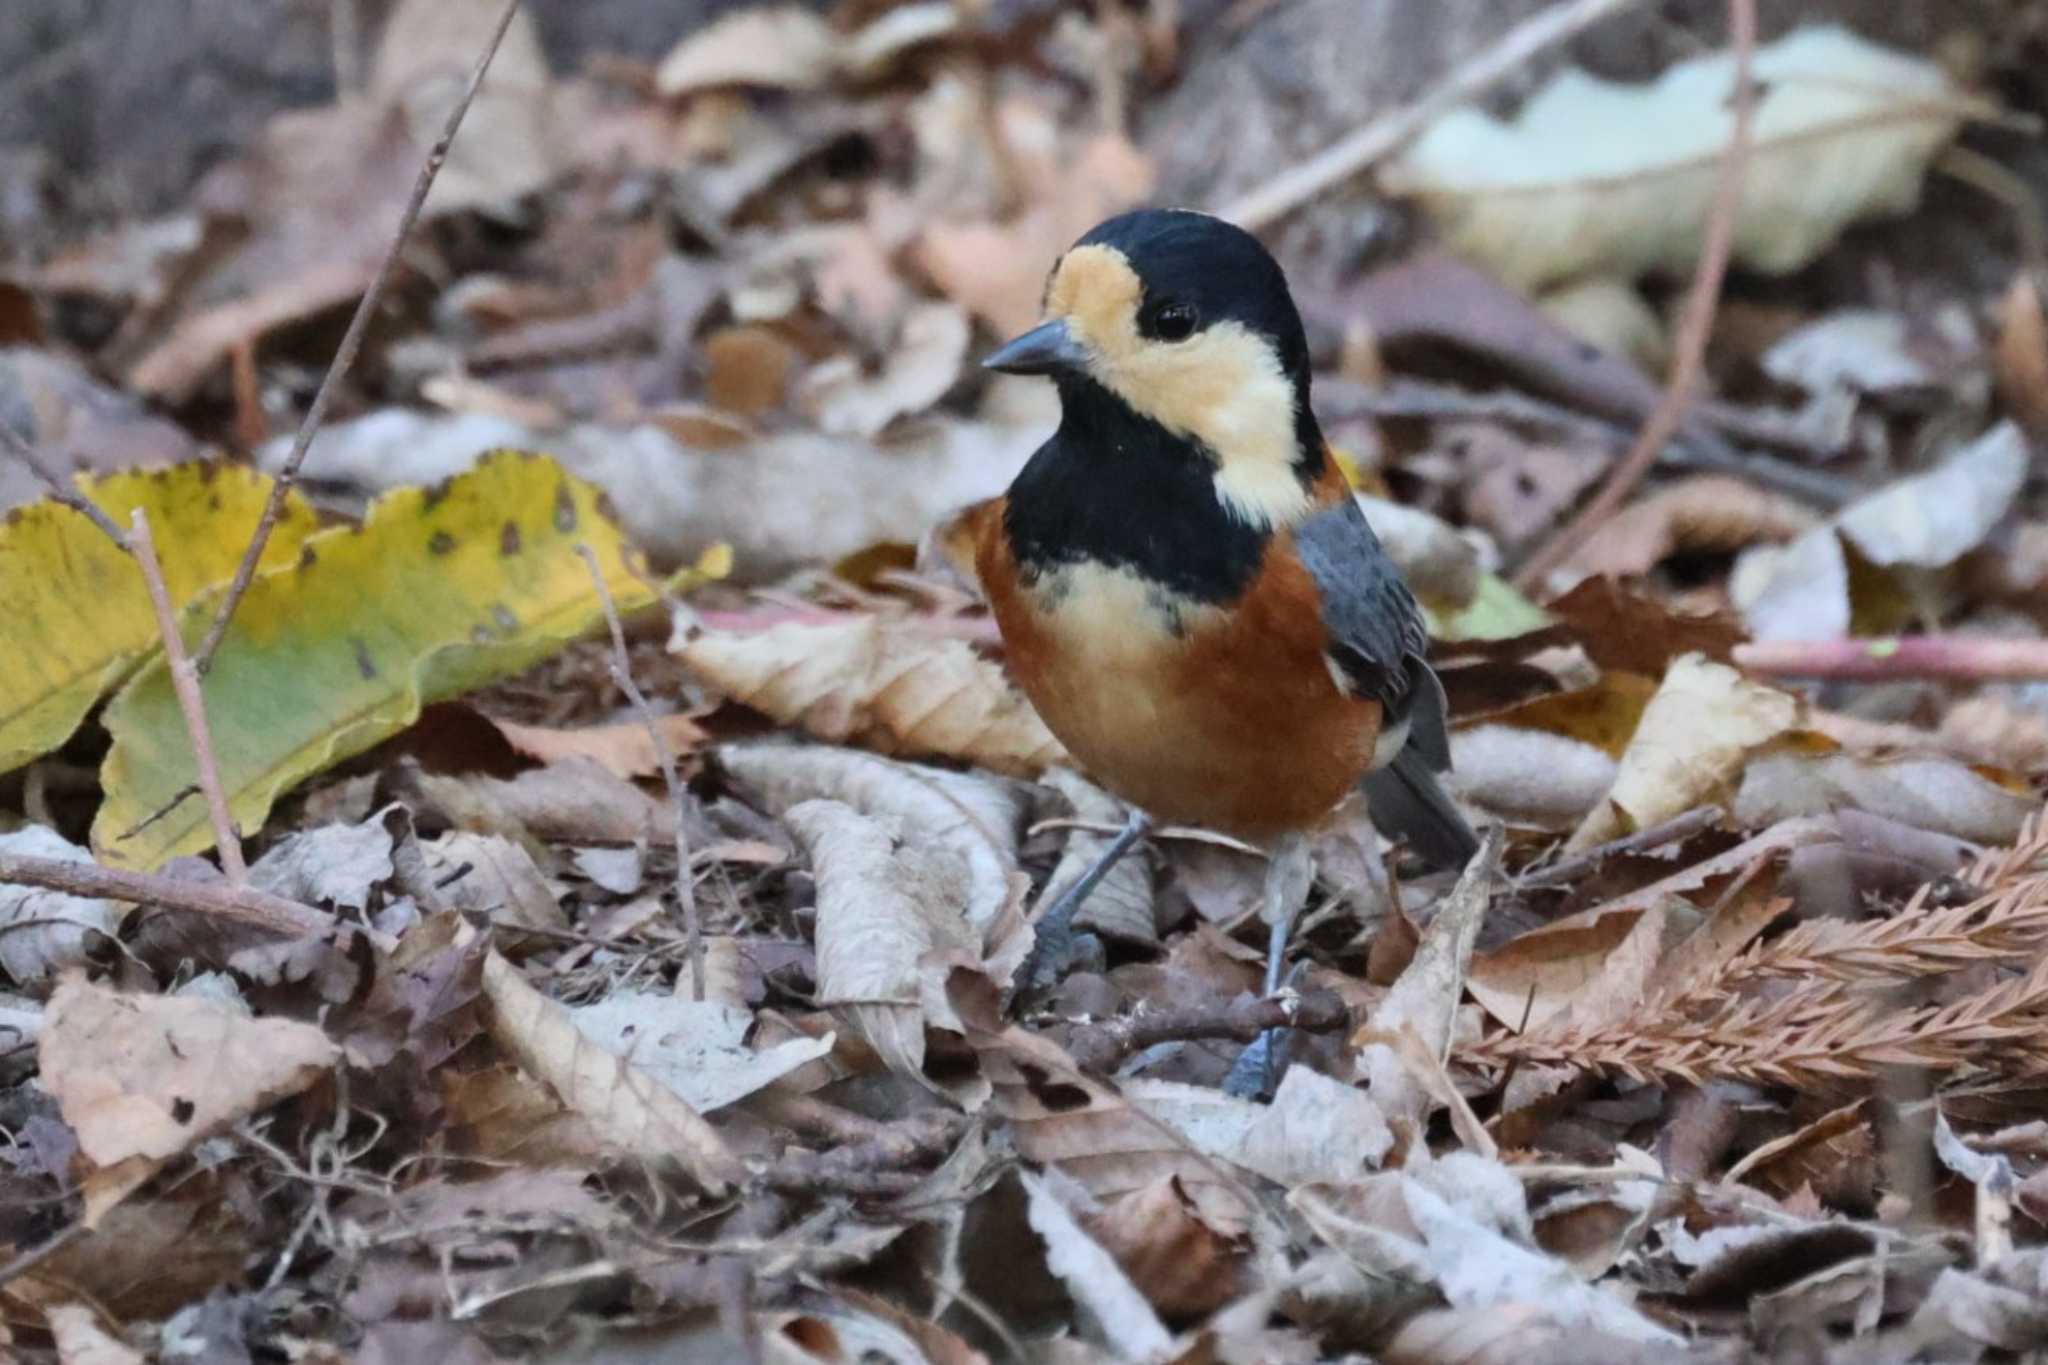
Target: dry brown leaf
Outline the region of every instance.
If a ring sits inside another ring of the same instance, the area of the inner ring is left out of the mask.
[[[814,90],[826,84],[835,69],[835,46],[840,41],[829,24],[812,11],[792,5],[735,10],[685,36],[664,58],[656,71],[656,89],[666,98],[723,86],[745,85],[794,90]]]
[[[700,1114],[708,1114],[735,1103],[832,1051],[833,1034],[815,1038],[799,1035],[771,1043],[753,1037],[757,1018],[745,1007],[688,999],[674,993],[621,987],[596,1003],[575,1007],[570,1014],[584,1035],[672,1090]]]
[[[66,978],[49,1001],[38,1053],[42,1081],[77,1134],[80,1150],[97,1166],[110,1167],[136,1156],[158,1162],[309,1086],[333,1066],[341,1053],[319,1028],[292,1020],[255,1018],[226,1005],[195,997],[135,995],[106,989],[75,975]]]
[[[1061,1185],[1071,1185],[1055,1171],[1042,1175],[1025,1170],[1018,1173],[1028,1193],[1029,1223],[1046,1246],[1046,1263],[1100,1330],[1119,1359],[1132,1361],[1163,1360],[1172,1347],[1172,1338],[1142,1294],[1103,1246],[1090,1237],[1062,1197]],[[1076,1191],[1069,1198],[1085,1198]]]
[[[561,891],[545,876],[525,848],[505,837],[454,830],[422,844],[432,882],[447,906],[492,924],[560,933],[571,927],[560,903]]]
[[[1583,849],[1666,820],[1702,804],[1720,799],[1754,749],[1790,729],[1798,720],[1799,704],[1793,696],[1749,681],[1733,668],[1690,654],[1675,662],[1646,708],[1639,727],[1622,759],[1608,798],[1590,813],[1568,842],[1568,849]]]
[[[1617,769],[1616,761],[1596,746],[1562,735],[1488,723],[1452,733],[1453,766],[1446,785],[1462,800],[1513,821],[1554,830],[1565,830],[1577,824],[1610,791]]]
[[[999,109],[1000,135],[1008,141],[1020,175],[1024,211],[1007,223],[931,223],[913,245],[912,256],[943,293],[1006,336],[1024,330],[1037,320],[1044,282],[1053,265],[1078,237],[1103,219],[1138,204],[1152,193],[1155,180],[1152,162],[1126,139],[1114,134],[1097,134],[1066,158],[1058,155],[1056,131],[1040,111],[1011,101]]]
[[[1604,671],[1594,686],[1532,699],[1488,718],[1490,723],[1560,735],[1592,746],[1618,760],[1626,750],[1658,685],[1652,678],[1625,671]]]
[[[1789,749],[1758,755],[1749,762],[1732,807],[1736,822],[1751,827],[1848,808],[1871,813],[1914,827],[1985,845],[2007,844],[2018,838],[2027,821],[2040,809],[2040,798],[2030,789],[2014,790],[1955,760],[1938,757],[1906,757],[1887,760],[1868,759],[1845,753],[1817,753]]]
[[[529,1075],[550,1087],[569,1109],[585,1119],[612,1154],[661,1167],[677,1166],[710,1195],[720,1195],[744,1177],[742,1166],[715,1129],[673,1091],[584,1036],[565,1007],[539,993],[506,958],[492,951],[484,964],[483,989],[490,1006],[490,1032],[494,1041]]]
[[[705,680],[734,699],[827,741],[856,743],[886,753],[957,758],[1013,775],[1031,776],[1064,759],[1064,752],[1022,695],[1011,687],[998,666],[982,658],[966,642],[929,634],[913,624],[877,616],[824,625],[788,623],[755,632],[702,631],[673,650]]]
[[[1450,1044],[1455,1013],[1465,991],[1467,974],[1477,934],[1491,900],[1492,880],[1498,869],[1503,837],[1500,825],[1487,827],[1481,848],[1427,926],[1414,956],[1361,1030],[1356,1072],[1404,1147],[1419,1140],[1433,1103],[1432,1085],[1415,1075],[1395,1045],[1363,1039],[1411,1033],[1431,1059],[1442,1060]]]
[[[570,756],[508,780],[477,776],[456,777],[424,772],[416,778],[422,801],[449,824],[473,832],[568,843],[629,844],[672,828],[671,808],[591,759]]]
[[[2048,716],[2010,704],[1996,696],[1984,695],[1959,702],[1942,717],[1939,738],[1955,753],[1969,761],[1996,765],[2037,777],[2048,772]]]
[[[1249,1241],[1242,1227],[1218,1227],[1196,1206],[1176,1179],[1168,1178],[1143,1189],[1119,1197],[1080,1218],[1083,1229],[1113,1257],[1157,1312],[1173,1318],[1204,1316],[1236,1298],[1245,1286]]]
[[[764,324],[741,324],[716,331],[703,341],[701,351],[706,370],[704,385],[705,396],[717,409],[745,417],[760,417],[781,405],[801,355],[777,328]]]
[[[964,1084],[942,1085],[925,1075],[927,1013],[921,1003],[927,956],[978,958],[979,940],[965,916],[969,876],[964,861],[952,848],[906,842],[900,821],[865,816],[835,801],[806,801],[783,814],[809,856],[817,886],[817,1001],[871,1044],[893,1071],[977,1105],[988,1092],[979,1076]]]
[[[517,752],[546,764],[570,758],[588,759],[624,780],[651,777],[659,771],[660,759],[646,725],[638,722],[565,729],[525,725],[492,717],[492,723]],[[656,724],[673,755],[690,755],[707,737],[706,732],[689,716],[676,714],[660,717]]]
[[[1762,541],[1788,541],[1810,529],[1817,520],[1811,512],[1788,497],[1768,492],[1741,480],[1716,475],[1680,480],[1634,503],[1600,527],[1558,575],[1571,580],[1602,574],[1625,578],[1644,574],[1671,555],[1680,551],[1731,552]]]
[[[1700,653],[1713,660],[1729,662],[1734,647],[1745,638],[1741,622],[1729,613],[1682,613],[1654,595],[1634,591],[1610,577],[1587,578],[1565,594],[1545,604],[1544,609],[1570,631],[1570,636],[1600,668],[1661,678],[1675,659],[1689,653]]]
[[[112,939],[129,913],[128,908],[109,901],[22,885],[0,883],[0,967],[13,982],[26,987],[71,967],[82,967],[96,939]],[[30,825],[0,836],[0,854],[37,857],[65,862],[92,863],[92,854],[43,825]]]
[[[62,1304],[45,1309],[45,1314],[61,1365],[145,1365],[145,1357],[102,1328],[97,1315],[89,1308],[75,1304]]]
[[[2048,430],[2048,316],[2044,316],[2040,289],[2030,270],[2017,271],[1999,307],[1994,369],[1999,395],[2008,411],[2014,413],[2029,430],[2038,434]]]
[[[764,809],[779,816],[803,801],[820,798],[839,801],[864,814],[899,818],[907,836],[919,843],[951,847],[963,857],[972,877],[965,915],[981,934],[992,963],[1000,954],[994,935],[1005,908],[1011,903],[1023,804],[1013,786],[988,777],[905,763],[856,751],[819,746],[763,743],[730,746],[720,751],[720,763]]]
[[[1532,1029],[1570,1010],[1579,994],[1599,977],[1609,956],[1634,933],[1645,912],[1633,908],[1612,912],[1595,908],[1518,935],[1495,949],[1472,957],[1465,988],[1498,1022],[1513,1030]]]
[[[923,412],[946,394],[960,377],[973,330],[966,313],[954,303],[932,302],[912,306],[904,316],[878,370],[869,374],[858,357],[844,354],[811,367],[798,387],[799,401],[821,431],[873,438],[897,418]]]

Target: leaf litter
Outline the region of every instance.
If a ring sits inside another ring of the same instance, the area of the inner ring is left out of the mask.
[[[1187,1360],[1993,1360],[2044,1348],[2042,1029],[2048,1018],[2048,666],[1975,672],[1973,641],[2045,660],[2039,453],[2048,353],[2029,257],[1998,237],[1959,253],[1945,177],[2032,176],[2004,136],[2036,117],[2022,18],[1951,48],[1814,19],[1760,45],[1758,130],[1703,394],[1648,477],[1531,598],[1507,583],[1612,470],[1678,347],[1669,282],[1696,265],[1728,120],[1729,53],[1709,26],[1620,79],[1579,51],[1528,71],[1519,112],[1442,110],[1377,169],[1429,222],[1405,260],[1368,261],[1353,189],[1269,235],[1307,312],[1322,410],[1367,516],[1426,604],[1453,708],[1453,793],[1496,840],[1464,875],[1417,870],[1348,806],[1330,822],[1284,990],[1259,991],[1261,855],[1199,830],[1157,829],[1083,907],[1086,951],[1026,984],[1034,917],[1129,814],[1070,760],[1011,685],[951,518],[1004,486],[1054,420],[1043,385],[980,374],[973,357],[1036,319],[1046,267],[1078,233],[1130,205],[1230,198],[1186,171],[1173,86],[1250,60],[1163,5],[1070,14],[911,3],[731,9],[634,54],[560,60],[560,25],[516,14],[398,272],[202,689],[249,879],[218,869],[153,615],[129,559],[0,444],[0,660],[0,1351],[31,1360]],[[341,96],[270,118],[163,219],[109,224],[0,270],[35,316],[0,362],[0,424],[116,520],[144,506],[195,640],[232,574],[318,374],[497,7],[407,0],[375,23]],[[1264,1102],[1223,1092],[1243,1049],[1280,1028],[1292,1060]],[[1864,650],[1875,678],[1752,666],[1754,644]],[[626,618],[616,658],[580,546]],[[1240,6],[1236,26],[1321,23]]]

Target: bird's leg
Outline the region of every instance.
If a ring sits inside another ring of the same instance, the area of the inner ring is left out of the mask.
[[[1285,958],[1293,927],[1306,900],[1313,877],[1313,862],[1308,840],[1301,834],[1288,834],[1277,841],[1271,851],[1265,876],[1262,915],[1270,925],[1269,952],[1265,982],[1266,995],[1278,993],[1285,978]],[[1283,1070],[1290,1029],[1269,1029],[1245,1049],[1223,1084],[1226,1092],[1244,1099],[1270,1094]]]
[[[1152,819],[1144,811],[1132,808],[1125,823],[1093,865],[1059,895],[1035,922],[1035,944],[1018,977],[1022,993],[1043,989],[1055,983],[1075,955],[1076,937],[1071,923],[1085,899],[1124,856],[1152,827]]]

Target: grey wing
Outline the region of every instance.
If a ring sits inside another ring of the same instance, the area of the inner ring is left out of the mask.
[[[1426,662],[1428,636],[1419,605],[1372,531],[1355,499],[1347,498],[1340,504],[1315,512],[1295,529],[1297,550],[1318,590],[1333,668],[1355,695],[1375,698],[1384,706],[1387,728],[1409,724],[1408,744],[1438,772],[1450,766],[1442,685]]]

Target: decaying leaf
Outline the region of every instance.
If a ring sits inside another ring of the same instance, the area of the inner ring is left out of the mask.
[[[67,968],[83,965],[96,937],[112,937],[129,912],[112,902],[28,886],[0,883],[0,966],[14,982],[29,986]],[[90,863],[91,855],[46,826],[33,825],[0,836],[0,854]]]
[[[1675,662],[1646,708],[1606,798],[1574,832],[1567,847],[1581,849],[1660,822],[1706,802],[1725,799],[1726,790],[1751,751],[1795,726],[1800,704],[1790,695],[1748,680],[1733,668],[1690,654]]]
[[[158,629],[142,580],[132,561],[84,516],[48,500],[19,510],[0,524],[0,773],[63,744],[97,701],[158,646]],[[124,529],[135,509],[147,511],[172,602],[181,604],[230,579],[271,488],[269,479],[238,467],[189,463],[158,471],[125,473],[81,481],[79,488]],[[265,550],[264,569],[289,564],[316,526],[312,508],[294,492]]]
[[[78,1136],[80,1150],[100,1168],[137,1158],[159,1162],[288,1096],[304,1090],[334,1065],[340,1050],[318,1028],[291,1020],[254,1018],[242,1010],[195,997],[134,995],[110,990],[75,976],[65,979],[51,999],[38,1051],[42,1079]]]
[[[949,847],[960,855],[970,875],[963,914],[978,933],[990,931],[1012,899],[1018,831],[1024,808],[1012,786],[988,778],[890,760],[863,753],[810,745],[750,744],[721,749],[720,762],[765,808],[778,815],[813,797],[838,801],[865,815],[891,817],[901,822],[903,836],[915,844]],[[989,943],[992,961],[997,946]]]
[[[1030,776],[1063,759],[1065,753],[1024,698],[1009,685],[999,666],[980,657],[967,643],[921,631],[915,623],[875,616],[822,625],[788,623],[753,632],[704,630],[671,646],[685,663],[728,696],[824,740],[855,743],[887,753],[960,758],[1006,773]]]
[[[1642,575],[1673,554],[1685,550],[1727,553],[1763,541],[1786,541],[1814,527],[1817,518],[1799,502],[1740,480],[1718,476],[1701,476],[1676,482],[1634,503],[1601,526],[1573,556],[1559,576],[1573,579],[1601,575],[1628,578]]]
[[[427,702],[468,691],[545,658],[602,616],[587,568],[573,547],[587,542],[597,554],[615,599],[630,607],[650,594],[630,570],[631,553],[615,525],[600,511],[598,493],[537,456],[501,451],[441,489],[402,489],[378,501],[362,528],[338,528],[307,540],[298,566],[259,579],[247,593],[204,681],[204,696],[230,806],[242,829],[259,829],[275,798],[290,786],[408,726]],[[151,868],[173,855],[208,848],[213,838],[201,801],[185,801],[143,828],[195,782],[193,760],[165,665],[159,660],[132,680],[109,706],[105,722],[115,741],[101,771],[107,797],[95,823],[94,846],[103,860]],[[202,600],[190,614],[209,622],[212,604]]]
[[[895,1072],[924,1081],[926,1013],[922,1003],[926,957],[978,959],[980,945],[966,917],[967,868],[954,849],[906,843],[901,823],[862,815],[836,802],[803,802],[783,814],[810,858],[818,885],[818,1000],[868,1041]]]
[[[567,1009],[538,992],[511,963],[493,951],[484,962],[483,985],[490,1007],[490,1035],[527,1074],[549,1086],[567,1107],[584,1118],[612,1154],[662,1167],[676,1165],[709,1194],[716,1195],[743,1177],[739,1163],[715,1129],[674,1091],[582,1033]]]
[[[833,74],[838,37],[827,22],[809,10],[794,5],[738,9],[688,35],[667,54],[656,72],[656,85],[663,95],[672,97],[719,86],[751,85],[796,90],[814,89],[824,84]]]
[[[522,846],[503,836],[456,829],[421,845],[433,885],[446,905],[496,925],[560,933],[570,928],[560,904],[561,893]]]
[[[731,1005],[682,999],[671,993],[621,988],[597,1003],[573,1008],[570,1016],[586,1037],[669,1088],[700,1114],[714,1113],[832,1051],[833,1036],[792,1038],[758,1049],[747,1041],[755,1022],[751,1011]]]
[[[568,729],[526,725],[493,717],[492,722],[516,751],[546,764],[567,758],[583,758],[599,764],[614,775],[625,780],[655,776],[659,770],[659,754],[645,724],[634,722]],[[689,715],[669,715],[658,718],[657,725],[672,755],[690,754],[706,739],[706,733]]]
[[[1865,758],[1846,753],[1816,753],[1791,748],[1754,757],[1747,765],[1733,803],[1733,816],[1744,826],[1756,826],[1845,808],[1865,812],[1985,845],[2012,843],[2041,806],[2033,791],[2016,791],[1957,761],[1938,757]]]
[[[799,399],[823,432],[873,438],[899,417],[924,411],[949,391],[962,373],[972,329],[966,313],[955,304],[932,303],[915,306],[907,313],[877,373],[865,374],[857,357],[848,355],[823,362],[807,372],[799,388]]]
[[[1048,1265],[1086,1309],[1120,1359],[1137,1361],[1165,1359],[1173,1340],[1146,1300],[1108,1252],[1088,1234],[1062,1200],[1053,1176],[1020,1172],[1029,1195],[1030,1224],[1045,1244]]]
[[[1507,124],[1468,108],[1443,117],[1385,170],[1389,188],[1417,197],[1458,247],[1525,289],[1588,274],[1686,273],[1699,253],[1718,163],[1729,136],[1733,55],[1725,51],[1675,65],[1648,86],[1623,86],[1570,70],[1554,78]],[[1874,45],[1843,28],[1809,25],[1755,52],[1753,71],[1762,88],[1734,248],[1735,259],[1757,270],[1782,275],[1807,264],[1860,218],[1901,213],[1915,206],[1927,165],[1974,110],[1936,64]]]

